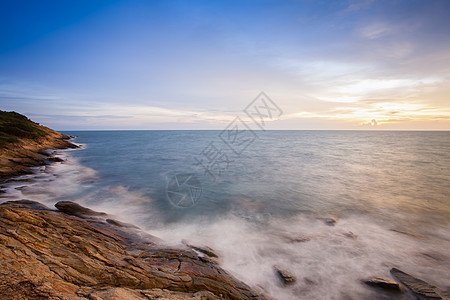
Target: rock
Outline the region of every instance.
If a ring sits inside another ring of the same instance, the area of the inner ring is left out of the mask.
[[[105,288],[101,288],[92,292],[88,296],[88,300],[104,300],[102,299],[120,300],[124,299],[131,300],[148,300],[149,298],[138,290],[134,290],[127,288],[120,288],[109,287]]]
[[[55,206],[58,210],[67,214],[76,216],[81,218],[98,217],[105,217],[109,216],[106,213],[102,212],[97,212],[73,202],[69,201],[60,201],[55,204]]]
[[[108,287],[98,289],[88,295],[88,299],[97,300],[101,300],[105,299],[112,300],[144,300],[153,299],[176,300],[218,300],[221,299],[210,292],[204,291],[194,293],[176,292],[165,289],[137,290],[126,288],[114,288]]]
[[[414,233],[407,231],[399,229],[390,229],[390,231],[396,232],[401,234],[413,237],[420,239],[424,239],[427,238],[423,235],[418,233]]]
[[[114,225],[118,227],[129,228],[133,228],[138,229],[140,228],[132,224],[122,222],[117,220],[111,219],[106,219],[106,222],[110,224]]]
[[[21,200],[11,201],[7,201],[1,204],[0,205],[0,206],[3,205],[10,207],[19,208],[26,208],[40,210],[50,210],[48,207],[36,201],[23,199]]]
[[[427,259],[429,259],[440,262],[445,261],[449,258],[437,252],[425,252],[420,254]]]
[[[317,282],[307,277],[304,277],[304,282],[309,285],[316,285],[317,283]]]
[[[183,299],[206,300],[219,300],[220,298],[210,292],[204,291],[193,293],[189,293],[175,292],[163,289],[164,290],[158,289],[154,289],[149,291],[142,291],[141,293],[147,297],[149,297],[145,299],[156,299],[179,300]]]
[[[64,160],[58,157],[49,157],[45,159],[48,161],[55,162],[64,162]]]
[[[49,154],[47,150],[54,149],[77,148],[78,146],[66,140],[68,137],[58,132],[33,122],[22,116],[26,119],[19,120],[20,118],[14,117],[17,122],[25,122],[29,128],[33,128],[34,131],[42,133],[38,137],[32,138],[22,137],[18,136],[16,141],[0,145],[0,181],[3,181],[15,176],[23,175],[32,173],[31,167],[45,165],[47,161],[46,159]],[[0,123],[5,116],[5,112],[0,112]]]
[[[187,247],[191,248],[212,258],[218,258],[218,256],[213,249],[207,246],[195,246],[188,243],[188,242],[184,240],[181,242],[187,246]]]
[[[343,233],[343,235],[349,238],[356,239],[358,238],[358,235],[354,234],[353,232],[349,231],[350,232]]]
[[[311,240],[311,237],[298,235],[300,236],[295,236],[288,234],[283,234],[277,233],[277,236],[281,238],[284,242],[289,243],[301,243],[306,242]]]
[[[331,217],[329,218],[323,218],[324,223],[329,226],[335,226],[335,225],[337,222],[337,218]]]
[[[47,157],[51,155],[48,150],[41,149],[36,152],[41,155],[42,155]]]
[[[11,178],[13,179],[9,179],[4,182],[9,183],[13,183],[20,182],[18,183],[25,182],[30,182],[34,181],[30,178],[21,178],[23,179],[17,178]]]
[[[288,242],[295,243],[303,243],[311,240],[311,237],[297,237],[290,239],[290,241]]]
[[[446,299],[440,294],[444,294],[437,287],[417,278],[414,277],[396,268],[391,268],[390,273],[396,278],[410,291],[419,299]]]
[[[71,149],[75,149],[80,148],[80,146],[76,144],[68,142],[69,143],[66,147]]]
[[[382,277],[371,277],[371,278],[361,281],[367,285],[374,287],[381,288],[391,291],[400,291],[402,290],[400,285],[396,282]]]
[[[283,270],[275,266],[274,268],[277,275],[284,285],[290,285],[296,282],[296,277],[287,271],[285,270]]]
[[[0,299],[138,299],[143,295],[147,300],[152,293],[162,293],[159,299],[265,299],[265,297],[254,292],[249,287],[232,276],[213,262],[204,263],[192,250],[173,248],[149,242],[142,238],[137,229],[120,227],[88,218],[84,219],[58,211],[30,208],[39,206],[35,203],[15,203],[11,201],[0,206]],[[71,204],[67,206],[59,204],[60,207],[78,207]]]

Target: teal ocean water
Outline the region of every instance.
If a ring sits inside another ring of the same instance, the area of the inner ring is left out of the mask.
[[[16,182],[5,185],[8,191],[1,200],[32,199],[51,205],[61,200],[69,200],[116,215],[120,220],[133,223],[172,244],[180,244],[184,238],[192,243],[211,246],[220,254],[223,267],[256,289],[262,289],[276,299],[390,299],[391,295],[384,295],[360,283],[361,279],[372,276],[390,277],[389,268],[396,267],[445,289],[450,289],[450,155],[450,132],[330,131],[257,131],[240,137],[219,131],[80,131],[64,133],[77,136],[74,142],[81,144],[83,149],[57,152],[66,161],[40,168],[36,174],[24,176],[31,182]],[[272,268],[276,265],[297,276],[297,284],[288,288],[282,288]]]

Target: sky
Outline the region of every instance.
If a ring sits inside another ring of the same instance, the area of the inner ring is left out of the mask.
[[[450,130],[450,0],[343,0],[339,1],[301,0],[191,0],[138,0],[116,1],[88,0],[42,1],[2,0],[0,4],[0,110],[21,112],[33,120],[57,130],[158,129],[224,129],[237,115],[247,122],[243,110],[263,90],[284,113],[267,125],[267,129],[346,130]]]

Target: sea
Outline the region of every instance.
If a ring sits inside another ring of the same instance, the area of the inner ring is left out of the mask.
[[[450,291],[450,131],[249,131],[243,135],[220,131],[162,131],[72,131],[63,133],[76,137],[72,140],[82,147],[74,150],[56,150],[55,155],[65,160],[37,168],[34,174],[23,176],[4,185],[0,200],[29,199],[39,201],[51,207],[58,201],[67,200],[114,215],[116,219],[133,224],[175,246],[185,243],[210,247],[218,253],[221,266],[237,278],[274,299],[409,299],[407,294],[391,294],[363,284],[362,280],[375,276],[392,278],[389,271],[394,267],[446,290]],[[275,268],[287,271],[297,278],[295,284],[283,286]]]

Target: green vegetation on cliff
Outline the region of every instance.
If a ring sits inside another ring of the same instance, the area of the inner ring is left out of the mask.
[[[0,147],[1,147],[9,143],[15,142],[19,139],[36,139],[47,134],[42,130],[38,124],[28,119],[27,117],[16,112],[8,112],[0,110]]]

